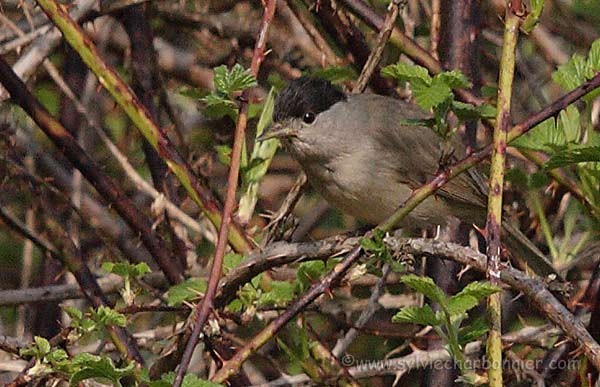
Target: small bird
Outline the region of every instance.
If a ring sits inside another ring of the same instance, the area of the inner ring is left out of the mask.
[[[414,123],[429,118],[418,106],[393,98],[369,93],[347,95],[325,80],[308,77],[302,77],[292,81],[281,91],[275,102],[272,127],[258,139],[279,138],[285,148],[302,167],[310,183],[331,205],[356,218],[371,224],[379,224],[393,214],[415,190],[433,178],[439,170],[442,154],[441,139],[432,129]],[[462,174],[449,182],[415,208],[404,220],[400,226],[410,229],[425,228],[446,224],[452,216],[464,222],[482,226],[485,221],[487,200],[480,176],[476,171]],[[515,238],[537,250],[529,265],[539,274],[544,276],[555,272],[551,264],[519,230],[510,226],[509,234],[518,233]]]

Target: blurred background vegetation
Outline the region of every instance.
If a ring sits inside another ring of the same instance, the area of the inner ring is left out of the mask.
[[[217,232],[167,168],[162,157],[143,138],[122,109],[59,35],[48,34],[49,20],[32,0],[0,0],[0,53],[45,108],[60,121],[104,174],[113,179],[165,244],[184,283],[173,289],[137,234],[76,169],[3,90],[0,94],[0,208],[0,372],[0,382],[14,381],[32,358],[48,365],[47,372],[31,372],[33,384],[72,379],[75,366],[61,368],[30,348],[35,336],[53,339],[53,348],[65,348],[70,356],[84,352],[112,356],[114,380],[131,375],[114,351],[80,291],[68,268],[22,236],[25,229],[66,256],[75,256],[88,267],[130,332],[135,334],[151,375],[157,377],[175,368],[170,356],[185,345],[183,332],[190,305],[204,291]],[[200,181],[222,204],[241,88],[225,93],[214,80],[234,77],[225,69],[249,68],[264,8],[261,1],[208,0],[152,1],[99,1],[63,1],[76,16],[102,57],[133,90]],[[424,303],[423,298],[401,283],[401,274],[409,269],[433,277],[438,285],[451,294],[482,275],[469,271],[457,277],[460,267],[430,264],[419,258],[388,273],[384,263],[370,257],[338,287],[309,308],[248,361],[239,380],[230,379],[232,385],[258,384],[300,373],[308,374],[313,384],[337,384],[339,367],[328,371],[314,351],[317,343],[329,349],[354,326],[362,311],[377,304],[377,311],[358,330],[358,336],[340,356],[342,366],[357,366],[359,360],[380,360],[443,347],[435,332],[412,324],[392,324],[392,316],[402,307]],[[548,156],[564,155],[582,145],[597,151],[600,103],[591,96],[518,143],[519,148],[511,148],[504,210],[551,259],[573,288],[561,300],[585,322],[600,312],[600,249],[597,215],[570,188],[556,182],[543,167],[547,157],[536,165],[526,152],[544,152]],[[251,157],[259,118],[268,119],[269,93],[279,91],[290,80],[307,73],[328,79],[350,91],[376,41],[389,2],[384,0],[279,0],[267,41],[267,55],[248,94],[249,118],[245,155]],[[447,69],[460,69],[473,82],[472,92],[494,106],[506,2],[408,0],[402,9],[368,91],[410,99],[410,87],[380,76],[379,69],[399,61],[429,66],[408,51],[394,33],[404,34]],[[519,40],[511,119],[518,123],[595,74],[591,46],[600,36],[600,3],[596,0],[546,0],[538,25]],[[214,316],[221,330],[203,341],[189,370],[207,379],[221,360],[252,337],[333,265],[327,260],[278,266],[241,288],[235,301]],[[340,235],[356,235],[367,227],[330,206],[307,186],[289,217],[266,228],[298,180],[300,168],[282,149],[270,160],[256,159],[269,169],[260,179],[256,208],[237,222],[257,241],[305,242]],[[505,371],[506,385],[558,384],[592,385],[597,374],[577,351],[525,298],[507,289],[503,315],[505,333],[523,332],[524,327],[544,326],[533,336],[506,342],[505,357],[518,366]],[[457,375],[453,367],[425,367],[419,363],[400,372],[380,369],[357,379],[363,385],[450,385]],[[597,157],[588,155],[580,165],[560,158],[556,163],[593,206],[599,204],[600,170]],[[491,134],[481,123],[469,122],[457,130],[474,136],[477,147],[489,143]],[[238,197],[244,195],[255,177],[251,162],[243,171]],[[193,225],[166,211],[165,197],[197,222]],[[127,171],[105,144],[112,142],[133,168]],[[226,273],[245,258],[230,252],[226,257]],[[106,267],[105,263],[147,263],[150,275],[143,266]],[[73,321],[94,320],[88,331],[73,327]],[[368,299],[377,284],[384,289],[378,303]],[[551,367],[558,360],[580,360],[572,367]],[[136,173],[156,189],[152,192],[133,180]],[[595,339],[600,340],[599,324],[588,327]],[[66,307],[83,311],[83,316],[62,311]],[[66,90],[71,89],[80,106],[74,103]],[[552,74],[570,76],[571,83]],[[217,66],[227,73],[218,79]],[[531,1],[530,12],[541,1]],[[530,359],[536,367],[522,365]]]

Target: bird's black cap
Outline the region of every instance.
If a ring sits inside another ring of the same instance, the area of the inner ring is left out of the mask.
[[[307,113],[318,114],[328,109],[335,103],[346,99],[346,95],[341,91],[334,87],[329,81],[321,79],[304,76],[292,81],[284,88],[278,96],[275,102],[273,118],[273,122],[280,122],[288,118],[298,118],[302,117]]]

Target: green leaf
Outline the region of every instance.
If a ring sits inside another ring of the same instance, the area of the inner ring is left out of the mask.
[[[445,102],[453,98],[452,90],[449,86],[438,78],[434,78],[429,86],[421,82],[415,82],[411,83],[415,102],[422,108],[426,110],[440,106]]]
[[[593,76],[593,72],[592,68],[586,59],[582,56],[578,54],[574,54],[568,62],[558,67],[558,68],[552,75],[553,81],[562,87],[565,91],[571,91]]]
[[[102,269],[107,272],[115,274],[120,276],[124,278],[138,278],[146,274],[151,272],[150,267],[145,263],[132,264],[130,263],[120,263],[106,262],[102,264]]]
[[[223,385],[202,379],[198,378],[196,375],[187,373],[182,382],[182,387],[223,387]],[[171,387],[174,381],[175,377],[175,372],[170,372],[162,375],[161,380],[155,381],[149,381],[148,384],[149,387]]]
[[[531,9],[522,24],[521,29],[527,33],[531,32],[538,23],[540,17],[543,10],[544,0],[530,0],[530,5]]]
[[[458,293],[452,298],[459,296],[466,295],[471,296],[479,300],[489,296],[498,292],[501,290],[500,288],[487,282],[474,281],[468,284]]]
[[[77,320],[79,320],[83,318],[83,312],[79,309],[69,305],[66,305],[62,306],[63,311],[72,319]]]
[[[167,298],[167,302],[169,306],[174,306],[179,305],[185,301],[191,301],[197,298],[206,291],[207,284],[206,280],[190,278],[183,282],[179,284],[173,286],[169,289]]]
[[[41,360],[48,354],[49,354],[51,350],[51,346],[48,340],[44,338],[39,336],[34,336],[34,342],[30,346],[26,348],[21,348],[18,353],[22,356],[29,356],[34,357]]]
[[[54,350],[50,351],[46,357],[46,358],[51,365],[55,368],[60,367],[67,365],[67,363],[71,363],[70,362],[68,358],[68,355],[65,350],[59,348]]]
[[[356,79],[357,75],[356,70],[350,64],[345,66],[329,66],[322,69],[318,69],[311,74],[314,77],[323,79],[331,81],[333,83],[338,83],[354,79]]]
[[[236,104],[232,101],[228,99],[224,96],[216,93],[212,93],[201,99],[201,100],[205,105],[203,112],[206,117],[212,119],[219,119],[226,116],[235,121],[237,118],[238,112],[238,108]]]
[[[545,164],[544,168],[548,170],[579,163],[592,162],[600,162],[600,146],[595,146],[593,147],[578,148],[572,149],[567,149],[552,156],[549,161]]]
[[[223,262],[223,266],[224,274],[226,274],[233,269],[238,266],[244,260],[244,256],[239,254],[233,253],[227,253],[224,257]]]
[[[105,326],[113,326],[126,327],[126,316],[109,307],[105,306],[99,306],[96,310],[92,310],[92,314],[91,318],[98,324]]]
[[[258,302],[259,306],[285,306],[294,299],[296,294],[295,290],[297,285],[294,283],[283,281],[271,281],[269,285],[271,288],[269,291],[264,293],[259,297]]]
[[[459,316],[468,311],[479,304],[480,300],[501,290],[497,287],[485,282],[471,282],[458,293],[449,299],[447,308],[448,312],[451,316]]]
[[[205,89],[196,88],[192,87],[182,87],[176,90],[178,91],[176,92],[182,95],[196,100],[200,100],[210,94],[210,92]]]
[[[121,368],[116,367],[110,358],[96,356],[85,353],[83,354],[79,354],[73,359],[73,363],[80,367],[80,370],[74,373],[70,379],[70,384],[74,386],[86,379],[98,378],[98,379],[110,381],[113,386],[121,386],[120,379],[126,376],[132,375],[135,367],[134,363],[130,363],[127,367]]]
[[[592,43],[588,56],[588,61],[590,68],[594,71],[600,71],[600,38]]]
[[[556,122],[557,128],[564,133],[564,144],[556,144],[559,145],[563,145],[566,143],[578,143],[581,137],[581,120],[579,110],[574,106],[572,105],[561,111]]]
[[[232,148],[227,145],[217,145],[213,148],[215,149],[217,153],[217,157],[220,163],[225,164],[223,165],[229,166],[231,163],[231,158]]]
[[[230,98],[234,92],[241,91],[256,86],[257,82],[251,72],[239,64],[237,62],[229,71],[225,65],[214,68],[214,81],[215,89],[219,92],[228,95]]]
[[[566,145],[566,140],[564,131],[556,125],[554,118],[549,118],[536,126],[527,133],[511,142],[511,145],[520,148],[546,152],[553,154],[557,148]]]
[[[472,85],[469,79],[461,72],[457,70],[450,71],[446,71],[434,76],[434,80],[437,79],[441,82],[447,85],[452,89],[457,88],[471,88]]]
[[[464,345],[468,343],[478,339],[485,334],[486,334],[489,329],[488,323],[483,316],[476,319],[469,324],[459,330],[458,334],[459,344]]]
[[[436,326],[441,324],[441,320],[437,317],[435,312],[433,311],[429,305],[425,305],[422,307],[418,307],[414,306],[406,307],[401,310],[394,315],[391,322],[398,323],[409,323],[422,325],[427,326]]]
[[[413,274],[409,274],[402,277],[401,282],[412,289],[424,295],[428,298],[437,303],[444,308],[447,306],[447,298],[443,291],[435,284],[431,278],[427,277],[421,277]]]
[[[478,106],[457,101],[452,101],[452,111],[454,111],[458,118],[464,121],[477,119],[482,118],[495,118],[496,114],[496,109],[493,105],[485,104]]]
[[[432,78],[429,74],[427,69],[421,66],[408,64],[403,62],[400,62],[384,67],[381,71],[382,76],[396,79],[399,82],[408,82],[412,84],[418,81],[420,81],[426,85],[431,84]]]
[[[376,228],[371,238],[361,238],[361,246],[366,252],[371,254],[379,261],[383,261],[388,262],[392,260],[391,256],[385,243],[384,242],[385,232]]]
[[[304,262],[299,265],[296,276],[296,281],[299,291],[302,292],[309,288],[314,282],[318,281],[321,276],[326,273],[326,267],[324,262],[320,261],[310,261],[308,262]]]
[[[448,306],[448,312],[451,317],[458,317],[479,304],[479,299],[470,295],[457,295],[452,297],[449,301]]]

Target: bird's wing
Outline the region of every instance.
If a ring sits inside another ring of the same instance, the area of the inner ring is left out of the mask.
[[[393,104],[389,104],[390,98],[372,95],[368,98],[382,99],[376,104],[370,104],[379,107],[373,112],[372,127],[376,139],[388,157],[381,157],[386,160],[392,160],[393,165],[388,165],[397,171],[398,181],[407,184],[413,189],[418,188],[432,179],[440,169],[440,162],[442,157],[441,140],[437,134],[430,128],[410,123],[431,118],[417,106],[398,100]],[[486,201],[481,175],[476,171],[471,170],[458,176],[437,191],[437,195],[448,200],[469,206],[480,207],[485,207]],[[464,153],[462,144],[457,139],[455,155],[460,155]],[[394,132],[386,129],[391,127],[395,128]],[[458,156],[453,156],[454,161],[458,160]]]

